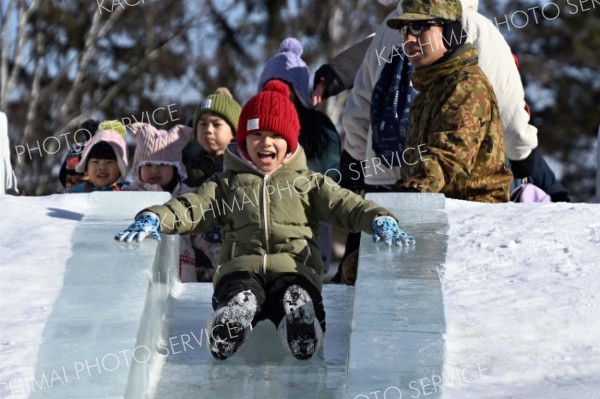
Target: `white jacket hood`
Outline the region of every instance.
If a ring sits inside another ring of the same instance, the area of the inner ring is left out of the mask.
[[[467,10],[471,10],[477,12],[478,8],[478,5],[479,1],[477,0],[461,0],[462,6],[463,8],[463,12]]]

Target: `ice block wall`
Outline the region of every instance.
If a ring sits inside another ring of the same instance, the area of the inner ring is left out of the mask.
[[[433,386],[433,379],[440,375],[443,367],[445,322],[441,285],[436,268],[445,261],[448,222],[444,211],[444,196],[440,194],[418,193],[367,194],[368,198],[389,209],[396,215],[403,229],[417,240],[416,247],[407,248],[389,248],[382,245],[374,245],[370,236],[363,233],[361,240],[358,271],[355,291],[348,373],[347,399],[378,398],[439,397],[441,389]]]
[[[36,366],[35,380],[30,383],[30,398],[109,398],[142,397],[155,359],[152,355],[159,332],[169,287],[175,276],[178,257],[178,236],[163,236],[162,242],[150,239],[134,244],[117,243],[113,239],[114,234],[129,225],[138,211],[146,206],[164,202],[171,197],[166,193],[124,193],[86,193],[93,205],[89,214],[85,215],[73,235],[73,254],[66,264],[63,286],[45,328]]]

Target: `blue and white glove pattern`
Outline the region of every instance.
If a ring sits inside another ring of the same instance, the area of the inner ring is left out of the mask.
[[[149,235],[150,235],[160,241],[160,237],[158,231],[160,224],[160,220],[157,214],[149,212],[144,212],[138,216],[133,224],[123,231],[116,234],[114,239],[118,241],[132,242],[135,238],[136,242],[140,242]]]
[[[389,246],[393,243],[398,246],[415,244],[415,239],[404,232],[398,225],[397,221],[393,218],[389,216],[380,216],[372,220],[372,227],[374,231],[373,238],[373,242],[377,242],[382,239],[387,246]]]

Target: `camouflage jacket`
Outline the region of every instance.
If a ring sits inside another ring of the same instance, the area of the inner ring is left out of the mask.
[[[478,54],[471,44],[465,44],[458,49],[444,62],[418,70],[412,77],[413,83],[419,94],[411,105],[409,126],[406,148],[415,150],[405,151],[405,163],[402,167],[402,179],[399,183],[400,188],[413,188],[423,192],[440,192],[451,198],[483,202],[508,202],[512,174],[505,163],[504,140],[497,102],[492,86],[478,65]]]

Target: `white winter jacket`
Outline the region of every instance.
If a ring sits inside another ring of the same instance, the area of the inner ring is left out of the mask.
[[[529,123],[529,116],[525,109],[524,92],[520,76],[509,46],[493,23],[477,12],[478,0],[462,0],[463,10],[463,25],[469,36],[467,42],[473,43],[479,54],[479,64],[494,88],[498,101],[505,138],[505,153],[511,160],[521,160],[527,157],[537,145],[537,129]],[[385,23],[387,19],[398,16],[401,11],[401,2],[397,9],[388,15],[382,24],[377,29],[376,34],[356,75],[353,88],[348,98],[342,118],[344,137],[343,148],[354,158],[364,162],[365,182],[370,185],[391,185],[400,179],[400,167],[389,168],[385,167],[385,162],[379,162],[372,148],[372,134],[370,122],[370,107],[372,91],[386,62],[390,62],[392,45],[401,46],[403,39],[397,30],[390,29]]]

